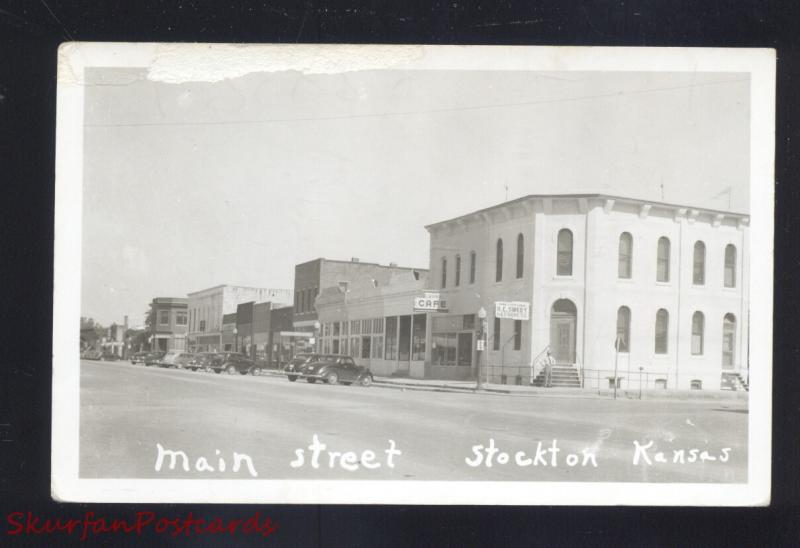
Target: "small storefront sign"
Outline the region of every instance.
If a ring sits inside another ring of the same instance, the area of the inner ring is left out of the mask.
[[[514,301],[505,302],[503,301],[497,301],[495,304],[495,318],[519,320],[530,320],[530,303],[526,302]]]
[[[479,351],[485,351],[485,342],[482,338],[478,338],[480,339],[477,339],[477,343],[476,350]]]
[[[447,304],[445,300],[442,300],[439,293],[425,293],[425,296],[414,297],[414,311],[447,311]]]

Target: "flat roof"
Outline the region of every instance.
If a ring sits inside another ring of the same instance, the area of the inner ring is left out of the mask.
[[[303,265],[319,261],[348,264],[362,265],[375,266],[390,269],[412,270],[421,271],[427,271],[429,268],[423,268],[403,266],[387,264],[386,265],[378,263],[358,260],[358,261],[338,259],[329,259],[322,257],[318,257],[318,258],[296,264],[295,266]]]
[[[539,199],[597,199],[612,200],[629,203],[650,204],[656,205],[667,208],[680,209],[691,209],[716,214],[721,214],[727,216],[744,218],[749,217],[749,214],[720,210],[711,209],[703,207],[665,202],[657,200],[644,199],[605,194],[592,193],[588,194],[582,193],[576,194],[532,194],[508,201],[452,218],[430,224],[425,226],[426,229],[448,223],[507,206],[527,201]]]
[[[292,290],[287,288],[268,288],[248,286],[235,285],[227,284],[218,285],[196,291],[187,293],[188,296],[194,295],[200,293],[206,292],[218,289],[228,287],[242,289],[251,289],[263,291],[270,291],[287,292],[291,293]]]

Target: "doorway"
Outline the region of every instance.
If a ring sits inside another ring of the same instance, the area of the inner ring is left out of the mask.
[[[574,364],[576,353],[576,342],[577,310],[573,302],[567,299],[560,299],[555,302],[551,308],[550,329],[550,344],[551,352],[556,363],[561,364]]]

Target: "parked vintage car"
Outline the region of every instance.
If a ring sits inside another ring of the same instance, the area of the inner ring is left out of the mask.
[[[130,360],[133,365],[138,363],[145,364],[145,358],[151,353],[148,351],[142,351],[134,353],[130,356]]]
[[[284,372],[287,374],[287,378],[292,382],[296,381],[297,379],[303,371],[306,365],[321,360],[321,354],[309,353],[297,353],[284,368]]]
[[[340,382],[345,385],[349,385],[354,383],[363,386],[370,386],[373,381],[373,375],[366,367],[360,366],[355,363],[352,357],[346,356],[334,356],[324,356],[318,361],[307,364],[303,370],[301,377],[306,379],[309,383],[313,383],[317,380],[322,380],[328,384],[336,384]]]
[[[101,358],[102,354],[101,352],[93,350],[86,350],[81,353],[81,359],[92,360],[98,360]]]
[[[111,352],[104,352],[100,355],[99,360],[102,361],[117,361],[121,359],[118,355]]]
[[[193,354],[182,351],[169,351],[157,363],[159,367],[174,368],[180,369],[189,368],[189,365],[193,357]]]
[[[194,356],[190,364],[191,368],[198,371],[213,371],[212,365],[216,361],[224,359],[222,355],[214,352],[202,352],[194,355]]]
[[[239,353],[228,352],[219,355],[220,359],[213,360],[210,366],[215,373],[222,373],[223,371],[229,374],[253,374],[256,367],[255,363],[244,355]]]
[[[148,353],[146,357],[145,356],[144,361],[145,366],[149,366],[158,365],[158,362],[165,356],[166,352],[160,351],[155,351]]]

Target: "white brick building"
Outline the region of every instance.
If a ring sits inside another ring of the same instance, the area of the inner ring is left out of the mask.
[[[572,366],[585,386],[608,386],[614,370],[616,337],[621,338],[617,370],[623,387],[652,387],[718,389],[723,385],[748,376],[749,215],[604,195],[531,195],[426,227],[430,234],[430,288],[440,291],[448,306],[448,314],[434,314],[428,328],[432,352],[424,376],[444,378],[474,378],[477,371],[474,322],[471,318],[482,306],[488,313],[488,347],[484,361],[488,376],[497,383],[504,374],[509,382],[528,382],[541,371],[541,358],[549,347],[557,363]],[[493,318],[495,301],[524,301],[532,304],[529,322]]]

